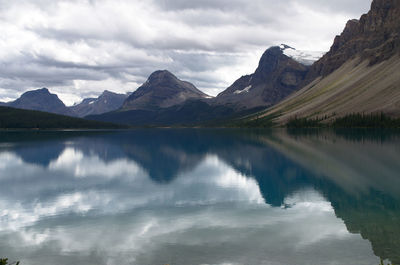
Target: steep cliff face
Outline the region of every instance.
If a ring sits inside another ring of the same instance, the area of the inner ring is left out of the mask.
[[[248,109],[263,106],[270,106],[278,102],[293,92],[299,89],[302,82],[309,68],[284,54],[285,46],[274,46],[265,51],[261,58],[257,69],[253,74],[242,77],[236,81],[228,88],[219,94],[215,99],[215,104],[229,104],[244,109]]]
[[[330,51],[312,66],[305,80],[305,84],[310,82],[319,76],[325,77],[340,67],[346,62],[359,56],[361,61],[368,59],[370,66],[388,59],[400,51],[400,0],[374,0],[371,6],[371,10],[366,14],[362,15],[359,20],[355,19],[348,21],[342,34],[336,37]]]

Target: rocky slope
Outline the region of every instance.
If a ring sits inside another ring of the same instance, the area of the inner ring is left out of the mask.
[[[66,107],[62,101],[60,100],[56,94],[51,94],[47,88],[40,89],[26,92],[19,97],[19,98],[12,102],[7,103],[3,104],[10,107],[29,110],[33,110],[47,112],[64,115],[74,116],[73,111]]]
[[[122,110],[157,110],[161,108],[168,108],[182,103],[189,99],[202,99],[209,98],[209,96],[199,90],[192,84],[188,82],[179,80],[179,79],[167,70],[157,71],[151,74],[147,81],[127,98],[122,107]]]
[[[262,106],[269,106],[273,105],[295,91],[299,89],[308,71],[308,67],[302,64],[290,57],[284,54],[285,49],[289,48],[287,45],[279,47],[279,46],[269,48],[261,57],[258,67],[254,73],[250,75],[243,76],[236,81],[228,88],[217,96],[214,100],[213,104],[220,105],[233,105],[240,109],[249,109]]]
[[[338,117],[353,113],[374,113],[383,112],[394,117],[400,117],[400,58],[399,54],[400,48],[400,0],[373,0],[370,11],[358,20],[350,20],[341,35],[336,37],[330,51],[312,66],[304,82],[310,83],[261,115],[265,117],[279,116],[276,120],[279,124],[284,124],[291,118],[297,117],[316,118],[326,118],[326,123]]]
[[[108,112],[113,111],[121,107],[128,96],[127,94],[120,94],[114,93],[106,90],[97,98],[89,98],[85,99],[80,103],[69,108],[79,117],[84,117],[89,115],[93,115],[100,114]]]

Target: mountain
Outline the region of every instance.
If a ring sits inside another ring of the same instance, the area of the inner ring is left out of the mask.
[[[168,71],[157,71],[150,75],[147,81],[127,98],[120,110],[99,115],[92,115],[87,117],[90,119],[128,124],[138,126],[160,126],[183,125],[187,126],[202,125],[219,125],[226,120],[234,119],[242,115],[246,115],[277,103],[290,94],[299,89],[308,71],[309,67],[298,61],[307,59],[316,60],[305,53],[296,53],[296,56],[288,56],[283,53],[288,49],[295,50],[288,45],[271,47],[264,53],[254,74],[241,77],[234,84],[214,98],[208,96],[189,83],[180,80]]]
[[[284,54],[284,51],[291,47],[284,45],[281,46],[275,46],[267,49],[260,59],[258,67],[254,73],[250,75],[243,76],[236,81],[228,88],[216,97],[213,104],[222,105],[233,105],[240,109],[249,109],[262,106],[272,106],[290,94],[300,89],[309,67]]]
[[[312,65],[303,83],[307,85],[278,104],[257,117],[267,119],[275,116],[279,116],[275,121],[280,124],[285,124],[290,118],[318,118],[328,123],[337,118],[354,113],[384,113],[393,117],[400,117],[400,59],[399,55],[400,47],[400,0],[374,0],[368,13],[361,16],[360,20],[349,20],[342,34],[336,37],[330,51]]]
[[[120,108],[129,95],[125,94],[120,94],[114,93],[106,90],[97,98],[86,98],[80,103],[69,108],[79,117],[84,117],[89,115],[93,115],[100,114],[116,110]]]
[[[230,117],[236,112],[231,106],[213,105],[210,103],[211,97],[202,92],[189,82],[182,81],[168,71],[163,71],[157,71],[151,74],[146,82],[128,97],[121,108],[115,111],[98,115],[92,115],[85,117],[94,120],[127,124],[135,126],[193,126],[210,122],[223,118]]]
[[[209,98],[209,96],[199,90],[192,84],[188,82],[179,80],[179,79],[167,70],[157,71],[151,74],[147,81],[127,98],[122,107],[122,110],[149,110],[153,111],[158,109],[171,107],[182,103],[189,99],[202,99]]]
[[[64,104],[55,94],[51,94],[47,88],[41,88],[43,89],[34,90],[26,92],[13,102],[5,103],[5,106],[7,106],[20,109],[33,110],[41,111],[70,116],[74,116],[74,113],[68,108]]]
[[[32,110],[27,110],[15,108],[0,106],[0,128],[5,129],[105,129],[122,128],[122,126],[109,123],[100,122],[87,120],[44,112]]]

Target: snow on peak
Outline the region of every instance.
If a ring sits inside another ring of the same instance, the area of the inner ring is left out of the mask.
[[[252,86],[251,85],[247,87],[242,90],[237,90],[233,93],[236,94],[240,94],[244,92],[246,92],[246,93],[250,91],[248,90],[250,90]]]
[[[287,56],[305,65],[311,65],[325,54],[325,52],[317,51],[305,51],[297,50],[294,48],[285,44],[282,44],[279,46],[282,52]]]

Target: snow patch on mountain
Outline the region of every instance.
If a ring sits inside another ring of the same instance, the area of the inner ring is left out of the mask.
[[[280,44],[280,48],[285,55],[295,60],[300,63],[301,63],[305,65],[311,65],[316,61],[320,59],[326,52],[318,51],[307,51],[297,50],[294,48],[284,44]]]
[[[247,87],[242,90],[237,90],[233,93],[236,94],[240,94],[245,92],[249,92],[249,90],[250,90],[252,86],[251,85]]]

